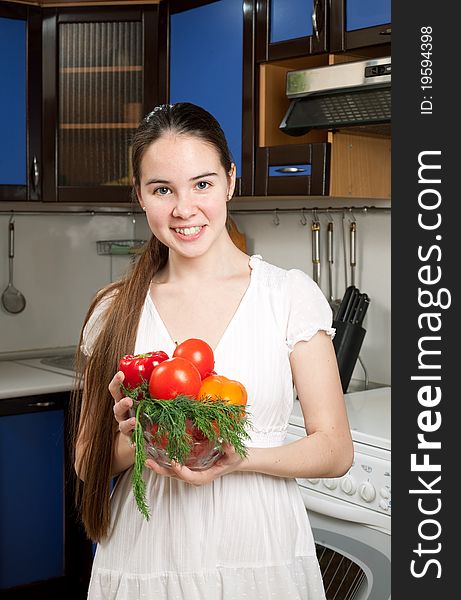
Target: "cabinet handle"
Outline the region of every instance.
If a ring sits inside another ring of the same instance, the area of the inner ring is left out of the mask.
[[[34,402],[28,403],[28,407],[36,407],[43,408],[53,406],[57,405],[56,404],[56,402],[52,401],[46,401],[42,402],[38,401],[40,402]]]
[[[275,169],[275,171],[282,173],[294,173],[305,172],[306,170],[305,168],[295,167],[283,167]]]
[[[318,24],[317,13],[320,3],[318,0],[315,0],[313,5],[313,9],[312,16],[311,16],[313,31],[316,39],[318,42],[320,38],[320,34]]]
[[[391,28],[387,28],[379,32],[379,35],[391,35],[392,28],[391,30]]]
[[[32,185],[35,192],[37,192],[39,184],[39,178],[40,176],[38,164],[37,157],[34,155],[32,163]]]

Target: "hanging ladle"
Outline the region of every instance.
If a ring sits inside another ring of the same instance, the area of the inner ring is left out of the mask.
[[[8,226],[8,246],[9,268],[9,281],[7,286],[2,295],[2,305],[7,312],[15,314],[22,312],[27,304],[24,296],[13,284],[13,270],[14,248],[14,221],[12,216]]]

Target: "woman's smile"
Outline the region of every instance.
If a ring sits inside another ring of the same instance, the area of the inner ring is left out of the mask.
[[[178,227],[172,228],[179,238],[189,241],[193,241],[199,238],[205,230],[205,226],[198,226]]]

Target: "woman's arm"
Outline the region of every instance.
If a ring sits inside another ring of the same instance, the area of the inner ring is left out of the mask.
[[[350,468],[353,458],[353,447],[334,349],[330,337],[324,332],[319,332],[308,342],[298,342],[290,356],[293,378],[304,416],[307,437],[285,445],[272,448],[250,448],[248,456],[240,466],[240,470],[260,472],[278,476],[299,477],[335,477],[343,475]]]

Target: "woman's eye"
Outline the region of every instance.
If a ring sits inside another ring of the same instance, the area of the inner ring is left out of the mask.
[[[210,184],[206,181],[201,181],[197,183],[197,188],[201,190],[207,189],[208,188]]]
[[[155,194],[164,195],[168,195],[166,194],[170,193],[170,189],[168,187],[162,186],[163,187],[156,188],[154,191]]]

